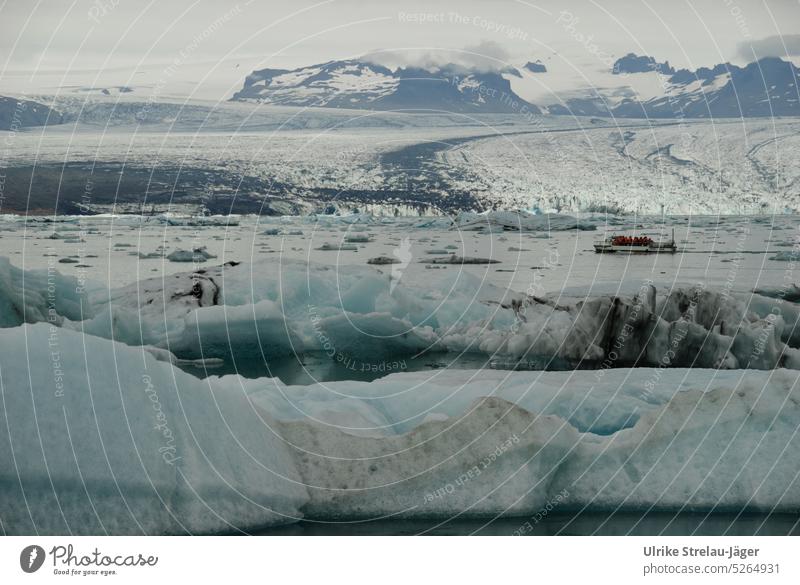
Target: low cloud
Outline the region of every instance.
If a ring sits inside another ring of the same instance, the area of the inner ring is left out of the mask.
[[[404,67],[417,67],[432,71],[439,69],[444,66],[454,64],[471,70],[483,72],[499,71],[509,66],[510,55],[502,45],[492,41],[484,41],[475,45],[466,46],[462,49],[412,50],[397,51],[393,50],[383,50],[371,52],[364,56],[363,60],[391,68]]]
[[[741,58],[749,62],[754,59],[760,59],[764,57],[783,57],[800,55],[800,34],[789,34],[785,35],[777,35],[755,40],[742,42],[737,45],[737,55]]]

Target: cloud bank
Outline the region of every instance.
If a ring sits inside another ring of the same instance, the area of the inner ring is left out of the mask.
[[[800,55],[800,34],[788,34],[786,35],[776,35],[754,40],[747,41],[739,43],[737,47],[737,55],[744,60],[749,62],[754,59],[760,59],[764,57],[783,57]]]
[[[454,64],[470,70],[485,72],[502,70],[509,66],[511,58],[507,50],[497,42],[491,41],[483,41],[477,44],[466,46],[462,49],[406,50],[377,50],[364,55],[363,60],[391,68],[404,67],[417,67],[432,71],[438,70],[444,66]]]

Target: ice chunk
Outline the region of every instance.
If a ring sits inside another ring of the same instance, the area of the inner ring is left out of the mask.
[[[295,521],[307,496],[288,448],[272,430],[275,424],[265,412],[256,413],[242,391],[234,385],[212,387],[135,348],[61,329],[53,337],[46,323],[19,329],[0,329],[0,373],[3,383],[5,416],[0,417],[0,511],[5,533],[25,534],[143,534],[227,532]],[[42,366],[28,367],[31,359]]]
[[[401,260],[392,257],[384,256],[377,256],[379,257],[370,258],[366,263],[373,265],[382,265],[397,264],[401,263]]]
[[[238,360],[262,360],[284,355],[290,355],[304,349],[305,345],[295,333],[276,303],[268,300],[263,300],[251,305],[224,307],[224,305],[200,308],[187,314],[181,332],[169,337],[166,343],[171,352],[185,359],[225,358],[232,355]]]
[[[556,495],[564,494],[563,509],[616,510],[758,510],[789,513],[800,511],[800,436],[796,431],[800,410],[798,371],[636,370],[554,372],[442,371],[394,374],[373,383],[339,382],[291,388],[273,380],[245,380],[237,376],[198,380],[138,349],[68,330],[57,330],[55,342],[60,361],[52,367],[28,368],[28,360],[49,364],[54,345],[51,327],[41,324],[0,331],[0,364],[6,413],[0,420],[0,508],[6,533],[155,533],[232,531],[292,521],[302,514],[318,519],[356,519],[392,515],[437,517],[535,514]]]
[[[320,246],[316,248],[316,250],[323,251],[354,251],[358,249],[357,245],[345,243],[333,244],[326,242]]]
[[[794,262],[800,261],[800,251],[794,250],[783,250],[778,252],[774,255],[770,257],[769,256],[769,260],[777,261]]]
[[[173,262],[191,262],[198,263],[207,261],[209,259],[216,258],[216,256],[208,252],[205,246],[192,249],[192,251],[182,250],[175,250],[166,256],[167,259]]]
[[[501,262],[497,259],[463,256],[459,256],[451,253],[447,258],[435,258],[420,261],[426,264],[445,264],[452,265],[475,264],[483,265],[484,264],[497,264]],[[449,253],[445,251],[442,253],[446,254]]]
[[[367,243],[372,241],[371,236],[364,234],[365,235],[354,234],[352,235],[345,236],[345,242],[352,243]]]
[[[46,321],[54,325],[61,325],[65,317],[74,321],[93,316],[93,311],[84,285],[74,277],[62,275],[53,268],[39,270],[23,271],[11,265],[7,258],[0,257],[0,327],[13,327],[26,322],[30,323]]]

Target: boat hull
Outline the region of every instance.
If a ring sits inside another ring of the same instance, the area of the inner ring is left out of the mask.
[[[635,254],[671,253],[678,251],[674,245],[658,245],[648,246],[626,245],[600,244],[594,244],[595,253],[612,253]]]

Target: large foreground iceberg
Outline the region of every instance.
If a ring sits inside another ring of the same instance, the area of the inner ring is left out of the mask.
[[[0,425],[0,519],[6,533],[39,533],[144,534],[233,531],[243,528],[289,522],[301,516],[299,508],[307,499],[291,453],[271,427],[270,420],[231,385],[209,386],[142,351],[105,340],[43,324],[1,330],[0,339],[0,392],[3,398]]]
[[[137,348],[43,323],[0,330],[0,388],[3,410],[0,422],[0,520],[6,533],[135,533],[230,532],[296,521],[300,517],[329,520],[362,518],[533,515],[555,500],[566,510],[729,510],[800,511],[800,395],[797,372],[788,370],[630,369],[566,372],[445,371],[395,374],[371,383],[345,382],[292,387],[271,379],[249,380],[236,376],[199,380]]]

